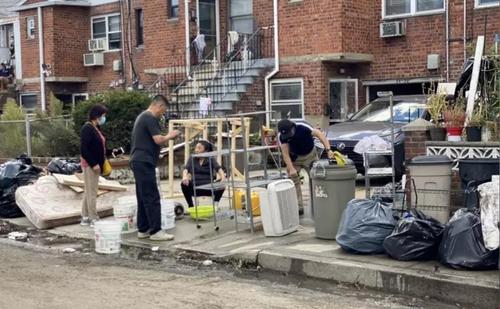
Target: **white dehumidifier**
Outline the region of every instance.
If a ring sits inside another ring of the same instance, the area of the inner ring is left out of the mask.
[[[279,180],[269,184],[267,190],[259,190],[262,222],[265,236],[270,237],[283,236],[289,234],[298,230],[299,224],[298,204],[295,187],[292,181],[288,179],[284,180]]]

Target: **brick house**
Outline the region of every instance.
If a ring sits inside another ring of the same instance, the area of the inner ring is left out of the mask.
[[[292,118],[305,118],[322,127],[330,121],[342,120],[375,97],[377,91],[391,90],[396,94],[422,94],[430,84],[440,81],[455,81],[461,70],[465,57],[472,55],[468,45],[473,45],[477,36],[485,33],[487,46],[493,46],[495,33],[500,29],[500,1],[496,0],[313,0],[93,0],[53,1],[27,0],[15,8],[18,13],[20,50],[15,50],[22,62],[22,78],[18,79],[20,103],[29,109],[35,101],[42,108],[48,108],[48,96],[51,92],[68,105],[74,104],[90,95],[114,88],[132,88],[164,92],[187,111],[197,111],[196,99],[209,87],[218,89],[213,91],[214,104],[220,112],[261,110],[266,108],[291,113]],[[237,32],[240,45],[249,46],[250,55],[260,61],[246,62],[245,57],[233,58],[234,64],[224,66],[224,60],[231,59],[228,35],[229,30]],[[203,33],[206,46],[201,56],[212,60],[200,66],[191,41]],[[104,40],[99,51],[89,52],[89,43],[91,39]],[[228,92],[226,70],[239,76]],[[189,100],[183,101],[172,95],[174,89]],[[84,66],[84,54],[91,54],[87,60],[92,65]],[[279,36],[273,38],[275,25]],[[209,67],[211,63],[213,72],[207,73]],[[278,6],[275,20],[275,1]]]

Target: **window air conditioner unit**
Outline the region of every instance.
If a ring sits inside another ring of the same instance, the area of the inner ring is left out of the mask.
[[[284,180],[279,180],[268,185],[267,190],[259,191],[260,197],[261,217],[265,236],[269,237],[278,236],[283,236],[289,234],[298,230],[299,224],[298,204],[295,187],[292,181],[288,179]]]
[[[391,22],[384,22],[380,24],[380,37],[382,38],[393,37],[404,36],[405,34],[406,29],[406,25],[405,21],[393,21]]]
[[[88,41],[88,48],[90,52],[101,51],[106,49],[106,39],[101,38],[99,39],[92,39]]]
[[[88,67],[89,66],[100,66],[104,65],[104,60],[103,53],[91,53],[89,54],[85,54],[83,55],[84,59],[84,66]]]

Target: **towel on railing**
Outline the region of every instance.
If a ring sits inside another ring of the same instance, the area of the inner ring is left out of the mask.
[[[199,64],[203,59],[203,55],[205,47],[206,47],[205,36],[204,34],[200,34],[193,40],[193,44],[196,50],[197,55]]]

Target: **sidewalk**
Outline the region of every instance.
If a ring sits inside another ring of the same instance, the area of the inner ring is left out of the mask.
[[[151,247],[158,246],[160,252],[172,254],[184,253],[203,256],[222,263],[233,263],[260,266],[263,270],[281,272],[378,289],[390,293],[400,293],[422,297],[431,297],[447,302],[469,304],[476,308],[497,308],[500,303],[500,271],[459,271],[447,268],[436,261],[424,262],[400,262],[383,255],[368,256],[345,253],[334,241],[320,240],[315,238],[310,212],[307,206],[305,215],[302,221],[302,226],[298,232],[283,237],[273,238],[266,238],[261,230],[252,234],[247,230],[236,232],[234,221],[228,220],[221,222],[219,231],[215,231],[213,221],[202,222],[199,230],[194,221],[186,216],[181,220],[176,221],[175,229],[168,231],[176,236],[174,241],[161,244],[147,240],[138,240],[135,233],[123,234],[122,244],[124,249],[133,248],[151,251]],[[78,225],[70,225],[49,230],[48,233],[82,239],[94,239],[94,234],[92,229]],[[31,226],[26,218],[7,220],[13,224],[26,227]],[[363,193],[360,189],[356,195],[361,198]]]

